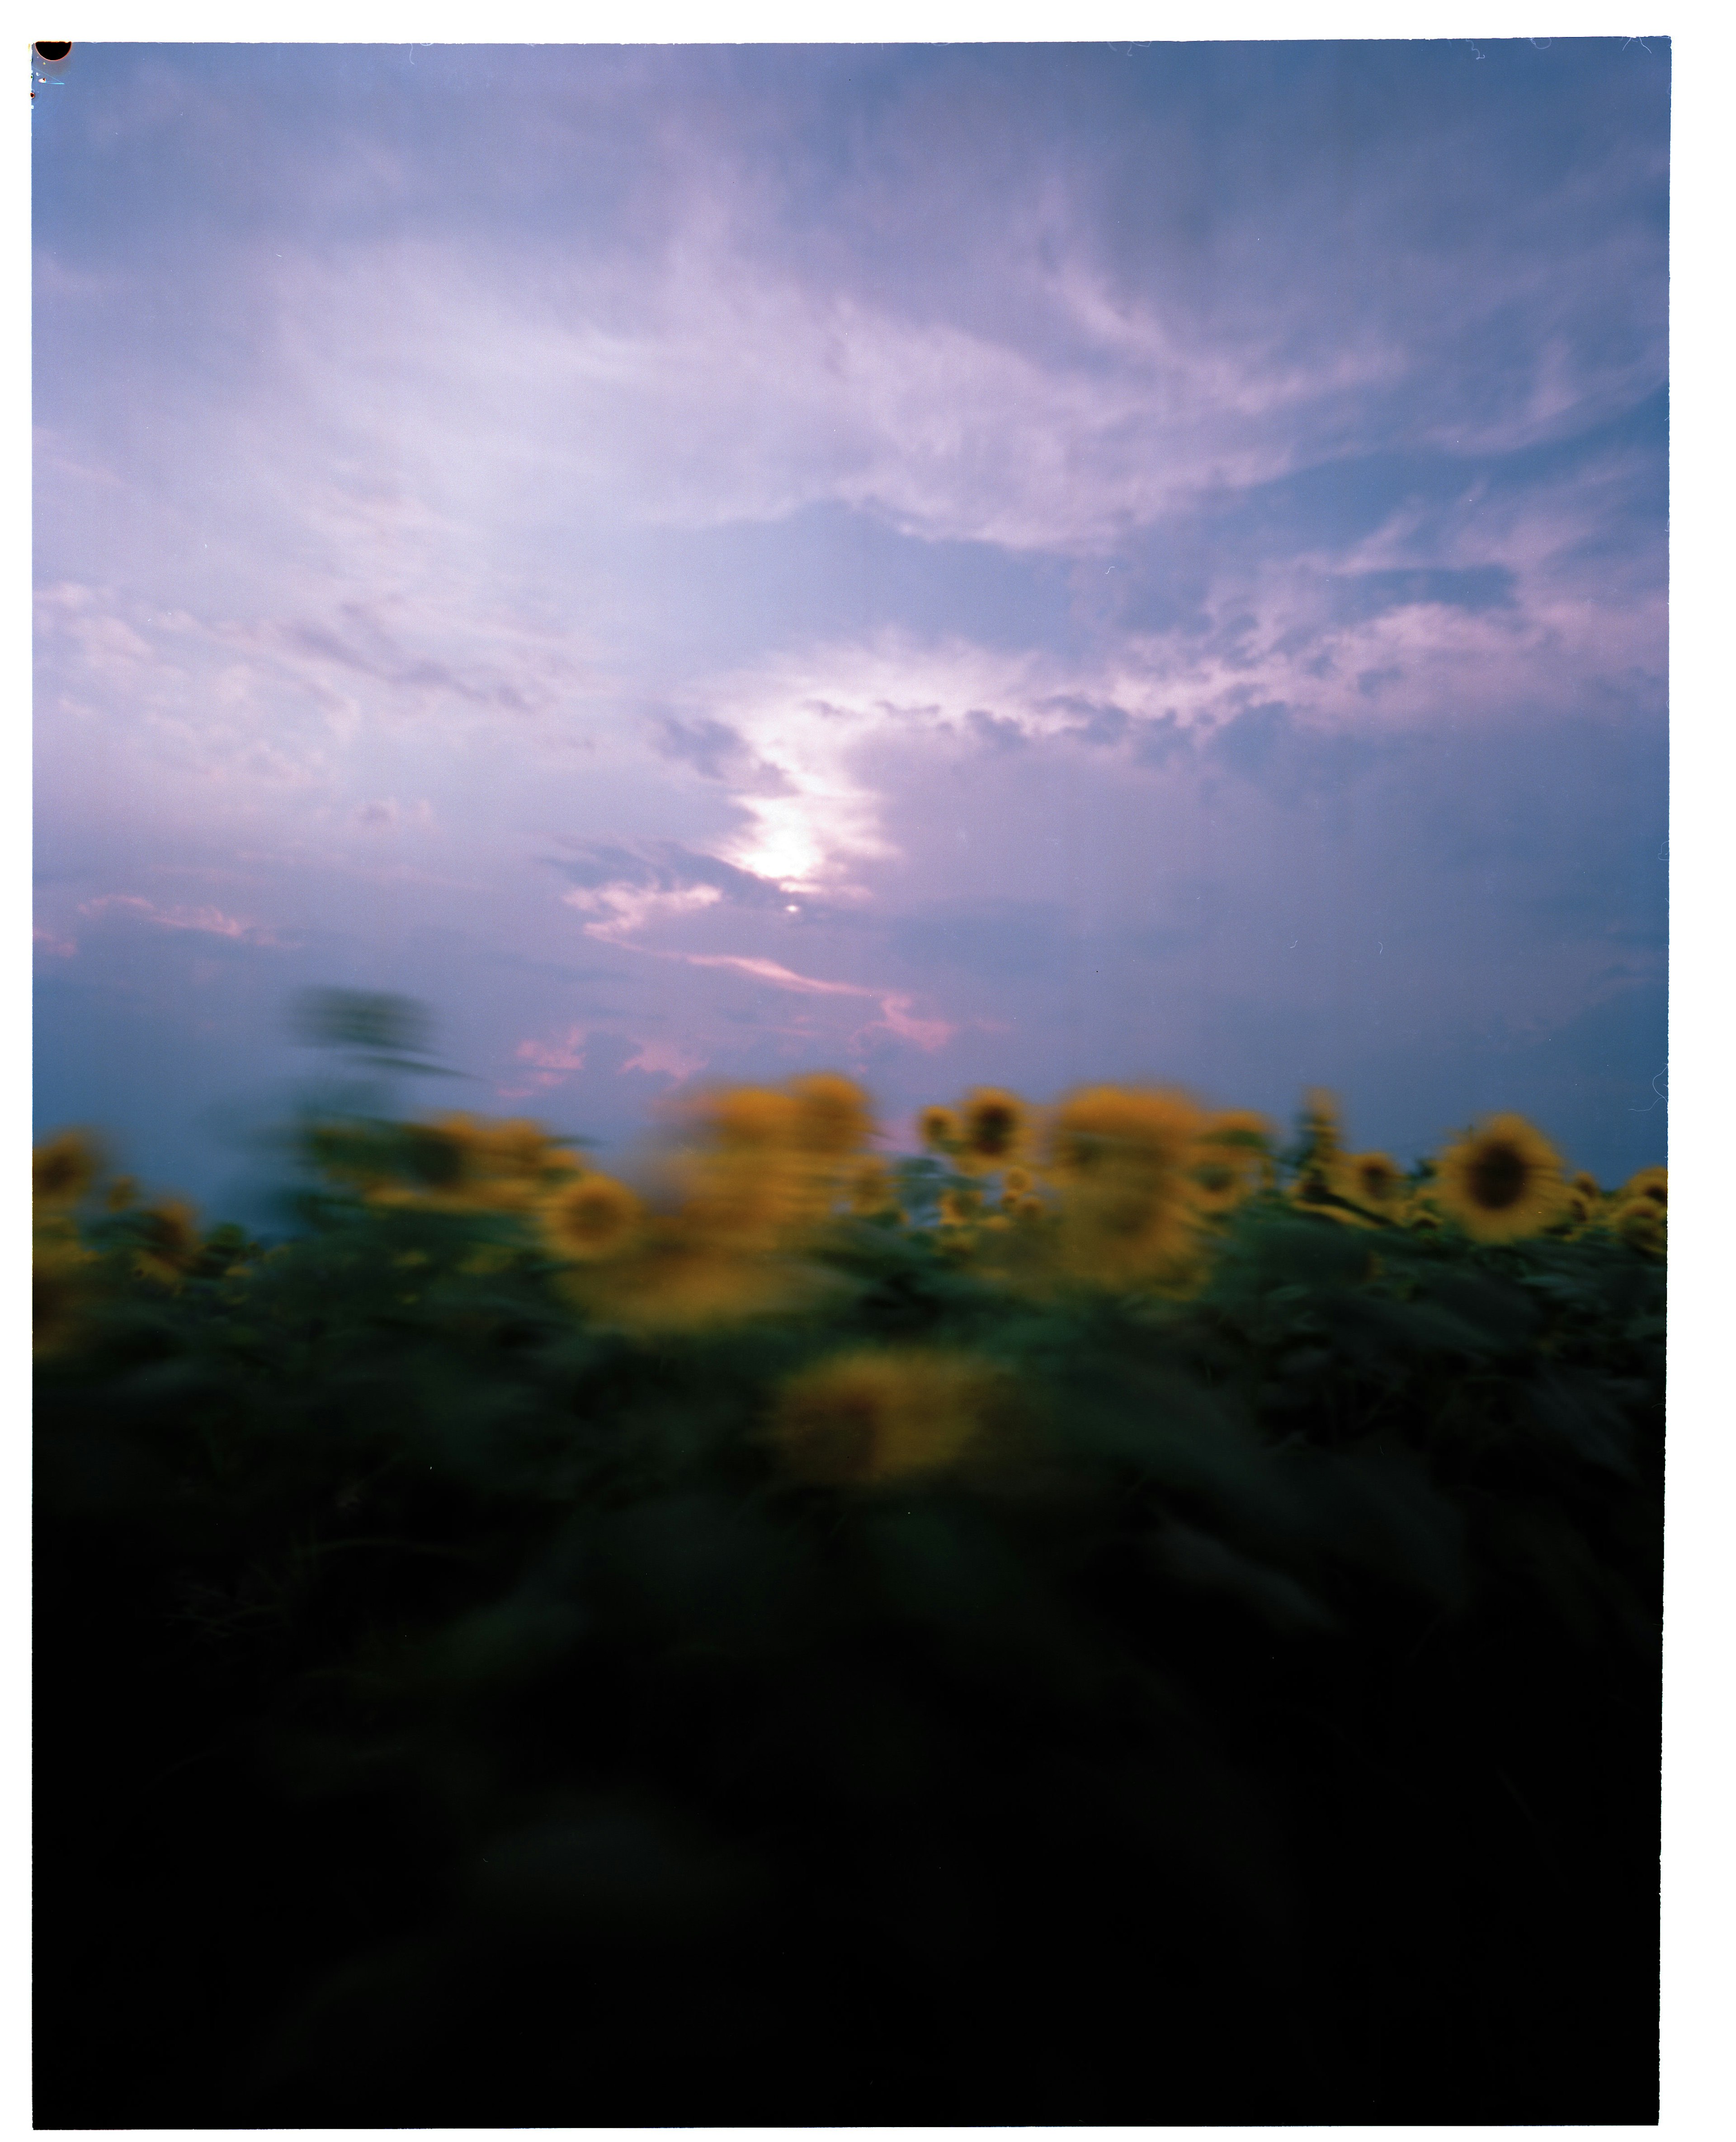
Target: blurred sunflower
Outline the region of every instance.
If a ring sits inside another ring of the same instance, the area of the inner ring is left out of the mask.
[[[489,1143],[486,1128],[466,1114],[449,1113],[434,1119],[402,1125],[394,1144],[377,1143],[364,1134],[339,1137],[337,1167],[327,1170],[359,1182],[367,1202],[387,1206],[412,1206],[429,1210],[461,1212],[478,1209],[489,1201],[479,1193],[488,1169]]]
[[[324,1137],[320,1162],[327,1173],[356,1184],[371,1204],[456,1212],[527,1212],[557,1183],[583,1172],[570,1155],[553,1143],[540,1126],[526,1118],[492,1119],[454,1112],[402,1128],[394,1146],[340,1125]]]
[[[1368,1211],[1395,1218],[1407,1200],[1410,1187],[1407,1176],[1387,1154],[1376,1152],[1343,1157],[1334,1172],[1334,1186],[1341,1195]]]
[[[1570,1179],[1569,1187],[1586,1200],[1595,1208],[1602,1199],[1603,1194],[1601,1187],[1595,1177],[1588,1172],[1581,1170],[1575,1173]]]
[[[841,1073],[821,1073],[796,1078],[788,1083],[796,1104],[796,1138],[801,1149],[821,1160],[841,1162],[859,1151],[874,1133],[873,1113],[868,1096],[857,1083]]]
[[[1607,1222],[1620,1239],[1631,1246],[1662,1256],[1667,1245],[1667,1216],[1664,1207],[1650,1197],[1643,1195],[1622,1200],[1615,1205]]]
[[[1340,1111],[1336,1097],[1329,1089],[1313,1087],[1305,1092],[1300,1120],[1304,1162],[1327,1165],[1339,1157],[1342,1150]]]
[[[483,1123],[478,1127],[477,1147],[468,1177],[481,1202],[505,1210],[525,1210],[555,1183],[584,1172],[572,1153],[552,1143],[541,1126],[528,1118],[507,1118]]]
[[[962,1128],[955,1112],[943,1106],[935,1105],[923,1108],[917,1117],[917,1127],[922,1143],[930,1151],[948,1154],[955,1153],[961,1142]]]
[[[202,1246],[192,1207],[182,1201],[166,1201],[136,1215],[134,1271],[137,1276],[170,1287],[178,1287],[197,1260]]]
[[[895,1181],[886,1163],[878,1157],[870,1157],[859,1161],[847,1178],[846,1192],[851,1212],[858,1217],[872,1217],[892,1210],[896,1202]]]
[[[816,1140],[834,1141],[851,1128],[846,1097],[827,1079],[823,1098],[809,1107],[794,1093],[747,1087],[713,1088],[682,1103],[674,1117],[681,1142],[667,1159],[668,1189],[678,1202],[679,1229],[691,1247],[708,1251],[764,1254],[824,1219],[838,1195],[838,1160],[813,1149]]]
[[[1197,1186],[1191,1179],[1206,1118],[1186,1096],[1171,1092],[1103,1086],[1078,1090],[1060,1105],[1048,1125],[1047,1172],[1061,1192],[1061,1249],[1064,1266],[1076,1277],[1111,1286],[1161,1280],[1191,1261],[1200,1207]]]
[[[696,1330],[800,1308],[816,1291],[814,1271],[787,1258],[750,1255],[686,1234],[677,1221],[650,1222],[639,1244],[618,1260],[571,1267],[562,1281],[565,1291],[590,1314],[625,1329],[650,1332]]]
[[[776,1089],[744,1086],[709,1088],[680,1103],[674,1116],[688,1143],[737,1155],[762,1155],[801,1148],[804,1111],[796,1095]]]
[[[1008,1167],[1003,1177],[1003,1199],[1020,1197],[1030,1192],[1033,1187],[1033,1178],[1028,1170],[1021,1165]]]
[[[80,1247],[76,1242],[56,1232],[37,1239],[32,1261],[32,1351],[37,1355],[50,1355],[64,1350],[78,1337],[90,1292],[91,1269],[96,1261],[92,1253]]]
[[[1563,1207],[1566,1190],[1559,1155],[1542,1134],[1521,1116],[1508,1113],[1492,1118],[1440,1156],[1433,1191],[1437,1206],[1475,1240],[1492,1243],[1521,1239],[1543,1231],[1556,1220]]]
[[[1600,1214],[1600,1201],[1594,1202],[1571,1182],[1564,1191],[1562,1206],[1551,1231],[1575,1236],[1591,1226]]]
[[[1652,1202],[1661,1211],[1667,1210],[1668,1168],[1663,1165],[1640,1169],[1624,1184],[1616,1197],[1624,1204],[1635,1200],[1645,1200]]]
[[[980,1088],[971,1089],[958,1112],[958,1165],[971,1173],[997,1170],[1021,1157],[1028,1135],[1028,1111],[1018,1096],[1003,1088]]]
[[[540,1125],[528,1118],[503,1118],[486,1126],[486,1143],[495,1166],[503,1173],[535,1179],[541,1174],[553,1155],[547,1136]]]
[[[618,1256],[631,1244],[640,1227],[643,1209],[639,1200],[627,1186],[601,1174],[584,1175],[556,1192],[537,1209],[543,1240],[563,1261],[587,1263]]]
[[[1221,1111],[1209,1116],[1201,1133],[1200,1157],[1192,1171],[1196,1201],[1204,1211],[1214,1213],[1227,1212],[1274,1179],[1270,1128],[1264,1118],[1252,1111]]]
[[[34,1148],[32,1157],[33,1201],[38,1207],[66,1207],[79,1202],[91,1190],[101,1171],[103,1160],[100,1146],[86,1132],[71,1128]]]
[[[950,1227],[964,1227],[974,1224],[982,1216],[982,1194],[978,1190],[965,1188],[942,1192],[937,1202],[941,1225]]]
[[[991,1429],[1004,1397],[1004,1379],[990,1365],[969,1356],[932,1349],[859,1350],[825,1360],[785,1383],[777,1401],[769,1435],[792,1472],[808,1481],[831,1485],[870,1485],[936,1473],[961,1459]]]
[[[734,1152],[689,1153],[678,1157],[671,1174],[680,1197],[673,1225],[693,1246],[742,1256],[768,1254],[820,1221],[831,1201],[831,1182],[816,1180],[814,1165],[797,1151],[777,1150],[763,1153]]]

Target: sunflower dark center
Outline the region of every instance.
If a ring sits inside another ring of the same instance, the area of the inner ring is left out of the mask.
[[[1531,1172],[1524,1156],[1512,1145],[1497,1141],[1482,1148],[1467,1172],[1467,1184],[1473,1202],[1486,1211],[1502,1211],[1517,1203],[1525,1192]]]
[[[1009,1148],[1012,1140],[1014,1125],[1012,1112],[1004,1107],[990,1106],[980,1111],[975,1122],[975,1143],[979,1152],[987,1156],[998,1156]]]

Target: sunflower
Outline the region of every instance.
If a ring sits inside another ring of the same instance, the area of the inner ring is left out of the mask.
[[[1270,1128],[1264,1118],[1251,1111],[1224,1111],[1211,1114],[1201,1133],[1200,1157],[1192,1172],[1196,1202],[1208,1212],[1227,1212],[1273,1179]]]
[[[201,1243],[192,1207],[181,1201],[166,1201],[137,1215],[135,1222],[136,1248],[133,1266],[136,1275],[165,1286],[178,1287],[199,1256]]]
[[[1637,1200],[1649,1201],[1662,1211],[1667,1211],[1668,1168],[1663,1165],[1640,1169],[1626,1182],[1617,1196],[1623,1204]]]
[[[982,1196],[979,1191],[967,1188],[942,1192],[937,1202],[941,1224],[949,1227],[966,1227],[980,1220],[982,1212]]]
[[[796,1140],[801,1149],[821,1161],[841,1162],[859,1150],[873,1133],[873,1113],[868,1097],[858,1084],[840,1073],[820,1073],[791,1079],[788,1087],[797,1104]]]
[[[1614,1207],[1608,1223],[1621,1241],[1631,1246],[1662,1256],[1667,1246],[1667,1217],[1665,1209],[1653,1199],[1643,1195],[1623,1199]]]
[[[958,1155],[959,1166],[972,1173],[997,1170],[1021,1157],[1028,1136],[1028,1111],[1018,1096],[1003,1088],[980,1088],[971,1089],[958,1112],[959,1148]]]
[[[767,1254],[812,1228],[829,1210],[836,1185],[799,1152],[777,1149],[768,1152],[699,1152],[679,1156],[672,1177],[680,1193],[673,1224],[681,1237],[695,1246],[735,1255]]]
[[[930,1151],[949,1154],[957,1152],[962,1138],[962,1128],[954,1110],[935,1104],[922,1109],[917,1117],[917,1128],[923,1145]]]
[[[776,1089],[744,1086],[710,1088],[680,1105],[676,1117],[689,1143],[736,1155],[764,1155],[800,1149],[807,1113],[796,1095]]]
[[[67,1129],[33,1149],[33,1201],[39,1207],[69,1207],[80,1202],[93,1187],[103,1165],[100,1147],[88,1134],[78,1129]]]
[[[1584,1199],[1594,1210],[1600,1202],[1604,1194],[1600,1185],[1595,1177],[1588,1172],[1581,1170],[1575,1173],[1570,1180],[1569,1188]]]
[[[808,1481],[831,1485],[870,1485],[937,1473],[960,1460],[991,1427],[1004,1399],[1004,1379],[990,1365],[966,1355],[927,1349],[854,1351],[822,1362],[786,1382],[777,1400],[769,1434],[792,1472]]]
[[[1075,1276],[1112,1286],[1161,1279],[1191,1258],[1200,1205],[1191,1172],[1198,1163],[1206,1120],[1191,1100],[1176,1093],[1105,1086],[1077,1091],[1060,1105],[1049,1125],[1046,1170],[1062,1192],[1062,1251],[1064,1265]]]
[[[686,1137],[668,1162],[671,1189],[679,1202],[680,1229],[694,1246],[721,1251],[763,1252],[823,1220],[836,1202],[841,1156],[816,1152],[815,1144],[854,1134],[857,1103],[839,1090],[850,1083],[826,1073],[822,1093],[803,1098],[794,1093],[746,1087],[713,1089],[683,1105],[677,1120]]]
[[[561,1180],[584,1172],[571,1154],[553,1143],[542,1127],[527,1118],[466,1122],[466,1148],[462,1187],[470,1202],[489,1210],[525,1211]]]
[[[555,1254],[567,1262],[589,1263],[618,1256],[633,1242],[643,1217],[640,1201],[627,1186],[601,1174],[584,1175],[552,1196],[538,1210],[543,1239]]]
[[[744,1254],[733,1246],[691,1234],[676,1217],[648,1221],[639,1241],[627,1253],[611,1261],[574,1266],[560,1281],[568,1296],[590,1314],[624,1329],[644,1331],[698,1330],[801,1307],[815,1291],[813,1271],[785,1256]]]
[[[1343,1157],[1334,1171],[1334,1185],[1339,1194],[1364,1209],[1386,1217],[1395,1217],[1403,1206],[1409,1190],[1408,1178],[1391,1158],[1383,1153],[1374,1152]]]
[[[873,1156],[859,1161],[847,1179],[846,1190],[851,1212],[860,1217],[872,1217],[892,1210],[895,1204],[895,1185],[885,1162]]]
[[[495,1143],[495,1125],[466,1113],[452,1112],[428,1121],[403,1125],[393,1148],[342,1126],[326,1142],[322,1164],[328,1174],[358,1184],[369,1203],[445,1212],[518,1209],[530,1203],[529,1186],[510,1187]]]
[[[551,1157],[549,1138],[540,1125],[528,1118],[506,1118],[494,1121],[486,1126],[486,1143],[495,1167],[501,1172],[530,1178],[539,1177]]]
[[[1328,1089],[1313,1087],[1305,1092],[1301,1118],[1301,1128],[1304,1160],[1328,1165],[1339,1156],[1342,1148],[1339,1107],[1335,1096]]]
[[[1541,1133],[1517,1113],[1492,1117],[1441,1155],[1433,1193],[1441,1210],[1476,1240],[1486,1242],[1508,1241],[1538,1234],[1551,1226],[1562,1211],[1566,1190],[1559,1155]]]
[[[89,1290],[89,1270],[96,1261],[92,1254],[57,1232],[37,1237],[32,1262],[32,1351],[37,1355],[48,1355],[64,1351],[79,1334]]]

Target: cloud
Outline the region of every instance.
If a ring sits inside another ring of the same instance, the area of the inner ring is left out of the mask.
[[[903,994],[885,996],[881,1001],[882,1019],[875,1023],[900,1039],[908,1040],[924,1050],[933,1051],[944,1047],[959,1031],[956,1024],[937,1019],[923,1019],[911,1014],[911,997]]]
[[[514,1053],[517,1059],[534,1065],[540,1073],[549,1074],[550,1080],[584,1068],[586,1031],[583,1025],[571,1024],[560,1034],[546,1040],[531,1037],[520,1042]]]
[[[609,844],[568,844],[574,851],[556,861],[555,867],[578,881],[561,896],[565,904],[594,918],[584,925],[585,934],[604,942],[626,943],[653,925],[691,916],[724,904],[735,908],[783,910],[787,905],[782,887],[717,856],[690,850],[677,842],[649,842],[632,849]]]
[[[704,1068],[707,1059],[667,1040],[644,1041],[619,1068],[618,1076],[635,1071],[683,1082],[693,1076]]]
[[[856,985],[827,981],[799,975],[772,960],[749,956],[677,952],[666,955],[696,966],[732,969],[778,987],[809,994],[871,996],[876,992]]]
[[[214,906],[161,908],[144,896],[131,894],[103,895],[80,903],[77,912],[90,916],[112,915],[122,919],[140,920],[166,930],[193,931],[255,945],[282,946],[287,940],[241,918],[229,916]]]

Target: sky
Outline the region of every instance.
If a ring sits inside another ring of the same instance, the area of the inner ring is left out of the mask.
[[[1338,1090],[1352,1144],[1413,1158],[1482,1113],[1517,1108],[1607,1182],[1664,1157],[1669,42],[1612,38],[1401,42],[638,47],[84,44],[34,100],[37,1127],[95,1123],[146,1180],[234,1203],[263,1164],[249,1143],[323,1069],[288,1018],[309,985],[394,991],[427,1004],[449,1079],[417,1081],[405,1103],[531,1115],[621,1151],[683,1083],[841,1068],[870,1086],[895,1144],[918,1106],[990,1082],[1045,1101],[1079,1083],[1148,1078],[1290,1121],[1307,1085]]]

